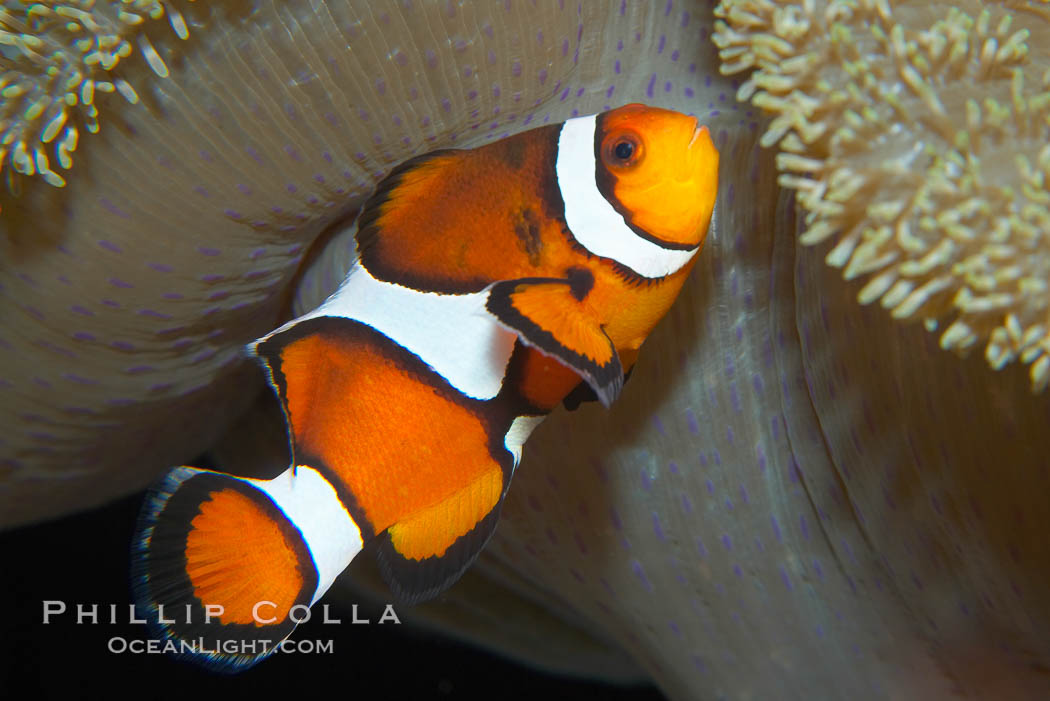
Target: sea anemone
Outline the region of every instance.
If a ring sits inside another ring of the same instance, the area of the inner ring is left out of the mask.
[[[222,465],[230,455],[281,458],[281,450],[225,430],[262,387],[258,371],[244,364],[241,346],[332,287],[353,254],[346,241],[354,213],[374,182],[400,160],[437,147],[475,143],[635,99],[694,113],[711,126],[723,163],[720,196],[706,249],[682,297],[648,342],[618,405],[559,412],[537,431],[514,478],[499,528],[473,574],[499,573],[489,591],[512,591],[560,611],[624,648],[669,697],[938,697],[969,692],[981,698],[1047,695],[1050,564],[1046,422],[1050,405],[1014,367],[994,376],[978,357],[960,360],[943,354],[924,329],[855,303],[857,288],[825,265],[816,247],[795,246],[800,231],[819,224],[777,184],[776,154],[760,147],[760,119],[731,97],[740,86],[719,75],[709,3],[564,3],[511,0],[502,4],[410,3],[178,3],[189,33],[185,41],[157,20],[143,28],[170,74],[163,78],[137,50],[117,66],[140,99],[136,105],[114,94],[100,109],[98,134],[83,131],[63,189],[21,174],[22,195],[0,194],[0,360],[1,520],[8,526],[112,500],[210,446]],[[1010,77],[1000,96],[987,85],[952,83],[954,99],[975,99],[987,124],[986,98],[1012,105]],[[447,595],[485,610],[473,620],[499,620],[495,602],[480,584]],[[931,25],[923,10],[892,10],[903,32]],[[1005,153],[1019,133],[1009,124],[998,142],[981,130],[979,148]],[[982,314],[962,321],[995,342],[993,324]],[[819,181],[826,154],[812,153],[813,168],[793,177]],[[942,319],[932,304],[944,296],[932,295],[912,316]],[[920,219],[910,230],[919,241],[936,243]],[[1026,330],[1037,318],[1011,309]],[[1043,15],[1013,8],[1028,23]],[[1020,87],[1042,84],[1026,74]]]
[[[997,370],[1016,359],[1029,364],[1033,390],[1042,391],[1050,381],[1050,145],[1050,64],[1046,61],[1050,13],[1045,2],[892,2],[887,0],[778,2],[770,0],[726,0],[718,5],[715,39],[726,75],[752,71],[736,95],[774,115],[760,143],[779,146],[780,185],[794,189],[805,214],[804,244],[834,241],[826,262],[842,269],[844,278],[866,280],[856,297],[863,305],[879,300],[898,319],[923,319],[930,330],[941,328],[940,347],[964,352],[983,342],[988,363]]]

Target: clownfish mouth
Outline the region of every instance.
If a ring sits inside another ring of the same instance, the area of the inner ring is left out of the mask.
[[[707,127],[702,125],[697,125],[694,130],[693,134],[687,148],[692,148],[695,143],[700,136],[703,132],[707,131]]]

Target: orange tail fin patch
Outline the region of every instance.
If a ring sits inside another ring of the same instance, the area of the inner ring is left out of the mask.
[[[287,618],[290,609],[296,602],[305,582],[296,552],[298,537],[256,498],[248,496],[243,491],[228,486],[213,492],[198,507],[199,512],[190,522],[185,548],[186,570],[195,597],[208,605],[221,605],[223,612],[215,618],[221,623],[258,624],[253,609],[258,602],[260,593],[265,593],[268,612],[281,619]]]
[[[601,402],[608,407],[618,396],[623,384],[623,370],[615,347],[587,305],[586,298],[593,284],[593,278],[587,270],[579,268],[568,279],[532,278],[504,281],[491,286],[486,308],[505,325],[517,332],[525,343],[555,358],[575,371],[590,385]]]
[[[220,670],[233,671],[251,665],[272,653],[275,646],[292,632],[296,624],[289,615],[294,605],[308,606],[317,587],[318,574],[308,548],[299,531],[265,493],[238,477],[182,466],[172,471],[147,499],[140,521],[140,532],[134,544],[135,596],[140,615],[144,615],[160,638],[172,643],[171,651]]]

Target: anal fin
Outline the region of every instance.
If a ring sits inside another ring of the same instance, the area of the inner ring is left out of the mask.
[[[506,486],[501,469],[494,465],[492,469],[456,494],[433,506],[398,522],[385,531],[378,540],[377,557],[381,573],[396,597],[407,603],[416,603],[433,597],[455,582],[476,558],[495,529]]]

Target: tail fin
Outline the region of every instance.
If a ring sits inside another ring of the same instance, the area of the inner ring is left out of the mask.
[[[140,616],[145,616],[165,650],[218,670],[233,672],[251,666],[272,653],[306,615],[308,607],[319,599],[362,547],[360,530],[343,506],[331,485],[314,469],[298,465],[272,480],[252,480],[184,466],[172,470],[146,499],[133,547],[135,599]]]

